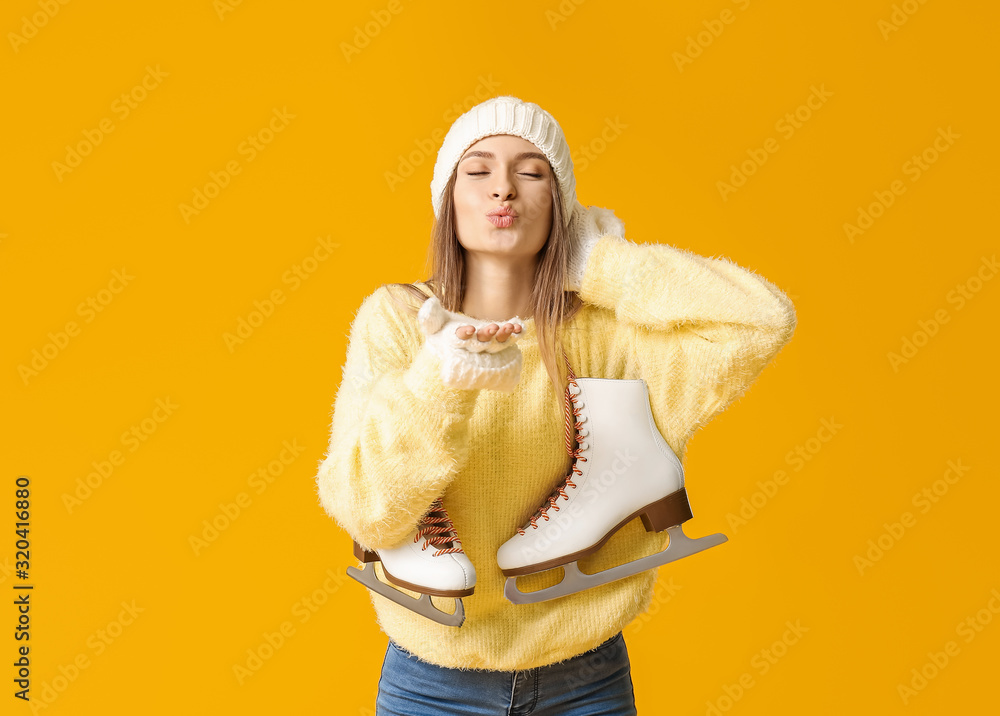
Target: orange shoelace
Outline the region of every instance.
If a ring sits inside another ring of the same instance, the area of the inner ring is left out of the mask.
[[[572,476],[583,474],[577,465],[578,462],[586,462],[587,458],[581,455],[583,438],[579,433],[583,421],[578,420],[581,410],[576,403],[575,397],[570,391],[570,385],[579,388],[574,371],[564,350],[563,354],[568,370],[568,383],[565,393],[566,422],[565,431],[566,450],[572,461],[568,474],[553,491],[547,499],[525,525],[517,530],[523,536],[529,526],[533,529],[538,529],[537,521],[541,518],[549,520],[548,510],[553,508],[556,512],[560,509],[557,503],[560,498],[568,499],[566,488],[575,488],[577,484],[572,481]]]
[[[424,544],[421,549],[426,550],[431,544],[439,547],[433,556],[450,553],[461,553],[465,551],[459,546],[461,544],[454,526],[443,505],[440,497],[433,501],[429,512],[421,521],[414,539],[414,543],[424,538]]]

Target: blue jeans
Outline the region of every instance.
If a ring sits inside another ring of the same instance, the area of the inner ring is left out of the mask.
[[[450,669],[422,661],[390,640],[382,667],[376,706],[376,716],[633,716],[636,712],[628,653],[622,631],[598,647],[562,662],[522,671],[495,671]]]

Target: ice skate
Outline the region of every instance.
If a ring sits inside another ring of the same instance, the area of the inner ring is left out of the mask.
[[[575,377],[570,369],[566,398],[567,415],[566,444],[573,463],[567,475],[525,525],[498,549],[497,561],[506,579],[504,594],[514,604],[534,603],[560,597],[631,576],[726,542],[728,537],[719,533],[696,539],[687,538],[681,526],[692,514],[684,485],[682,464],[655,426],[645,381]],[[616,532],[638,515],[649,533],[666,530],[670,540],[664,551],[593,574],[585,574],[578,568],[577,561],[598,551]],[[517,577],[563,566],[565,575],[558,584],[531,593],[517,589]]]
[[[475,569],[463,550],[454,527],[440,499],[437,499],[411,535],[397,546],[376,552],[363,549],[358,543],[354,542],[354,555],[365,564],[362,570],[349,566],[346,571],[350,576],[377,593],[415,612],[447,626],[460,626],[464,622],[465,612],[461,598],[473,594],[476,580]],[[455,598],[455,611],[451,615],[436,607],[430,600],[430,595]],[[386,578],[394,585],[421,593],[418,598],[412,597],[377,578],[374,565],[379,560]]]

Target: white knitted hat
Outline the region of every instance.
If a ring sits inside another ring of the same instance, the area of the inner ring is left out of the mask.
[[[435,217],[439,217],[448,180],[465,151],[474,143],[487,136],[503,134],[518,136],[534,144],[548,159],[554,171],[563,198],[564,224],[568,225],[576,207],[575,179],[570,151],[561,128],[553,116],[536,104],[524,101],[512,96],[498,96],[485,101],[473,107],[455,121],[449,130],[438,153],[431,184],[432,203]]]

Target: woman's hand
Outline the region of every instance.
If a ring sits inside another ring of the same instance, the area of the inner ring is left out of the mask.
[[[460,339],[464,339],[468,338],[475,333],[478,333],[478,339],[485,342],[494,339],[501,343],[505,343],[510,335],[520,333],[522,329],[521,325],[507,322],[500,326],[495,323],[491,323],[481,328],[477,331],[476,327],[471,325],[461,325],[456,330],[456,334]]]
[[[444,308],[435,295],[426,300],[418,313],[418,321],[424,333],[436,348],[457,348],[473,353],[496,353],[513,346],[523,328],[523,323],[518,316],[504,322],[502,326],[495,322],[477,320],[463,314],[449,311]]]
[[[516,316],[501,325],[491,321],[480,321],[445,309],[436,296],[431,296],[424,303],[417,315],[419,326],[426,337],[426,347],[441,359],[441,374],[443,382],[448,386],[466,389],[489,389],[509,392],[514,390],[519,380],[523,357],[516,343],[523,329],[522,320]]]

